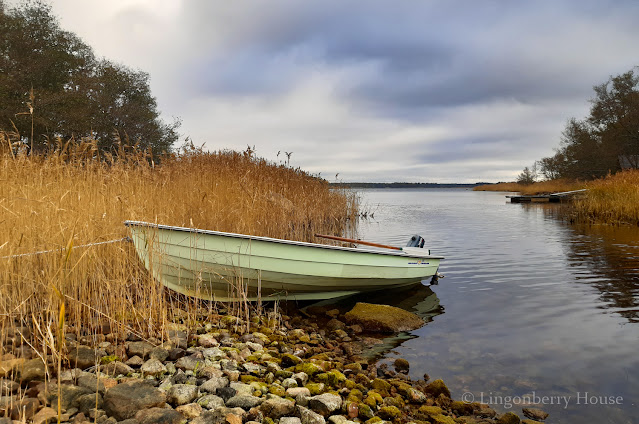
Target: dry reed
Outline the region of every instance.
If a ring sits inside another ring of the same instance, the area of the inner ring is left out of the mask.
[[[95,141],[51,145],[47,154],[30,156],[16,147],[13,134],[0,133],[0,288],[0,355],[17,351],[21,345],[31,345],[36,354],[46,355],[64,349],[59,335],[62,331],[88,335],[99,340],[100,334],[113,331],[125,337],[127,332],[160,337],[170,321],[193,318],[177,310],[179,298],[166,296],[163,288],[152,279],[140,263],[131,244],[123,242],[81,248],[74,246],[123,238],[128,234],[123,222],[128,219],[313,242],[314,232],[342,234],[357,217],[357,199],[347,192],[329,189],[328,183],[301,170],[275,164],[255,156],[252,150],[208,152],[192,147],[162,158],[161,165],[154,163],[143,150],[121,147],[112,154],[98,152]],[[35,251],[51,251],[43,254],[28,255]],[[199,306],[197,300],[181,300]],[[192,313],[210,314],[211,310]]]
[[[518,192],[524,195],[533,195],[555,193],[576,190],[584,188],[586,184],[582,182],[561,179],[536,182],[529,185],[520,184],[515,182],[506,182],[477,186],[472,189],[476,191],[483,191]]]
[[[587,195],[575,201],[573,207],[574,218],[578,221],[594,223],[639,225],[639,170],[628,170],[590,182],[587,186]]]

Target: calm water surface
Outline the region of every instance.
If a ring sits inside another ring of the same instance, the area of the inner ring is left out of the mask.
[[[500,412],[511,410],[521,416],[522,396],[548,398],[540,407],[550,413],[547,423],[639,423],[639,228],[579,227],[562,222],[557,216],[557,205],[527,205],[506,203],[505,193],[475,192],[467,190],[380,190],[361,190],[363,202],[375,217],[361,224],[359,234],[362,239],[403,246],[414,233],[423,235],[433,254],[446,256],[439,269],[446,277],[432,288],[436,296],[426,297],[430,292],[423,290],[398,302],[429,312],[433,319],[386,355],[391,358],[397,355],[410,360],[412,377],[418,378],[427,372],[432,379],[443,378],[457,399],[474,399],[491,405]],[[438,301],[441,308],[433,313],[433,303]]]

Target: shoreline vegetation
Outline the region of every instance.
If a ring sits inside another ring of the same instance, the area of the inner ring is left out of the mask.
[[[531,184],[511,183],[501,183],[478,186],[472,190],[479,191],[492,191],[515,192],[525,195],[547,194],[582,189],[588,190],[577,198],[568,206],[567,214],[572,222],[594,224],[627,225],[639,225],[639,169],[630,169],[598,179],[586,182],[574,181],[563,179],[536,182]]]
[[[476,423],[520,423],[519,417],[511,411],[499,416],[488,404],[456,402],[442,380],[410,379],[408,362],[397,358],[392,369],[377,358],[365,357],[365,350],[384,341],[368,321],[358,322],[353,311],[325,308],[300,310],[297,305],[276,302],[265,305],[239,301],[224,304],[187,298],[164,289],[140,264],[132,246],[122,240],[127,234],[122,221],[129,219],[309,241],[315,232],[342,234],[355,231],[359,205],[355,192],[332,189],[324,179],[256,157],[250,148],[243,152],[225,151],[211,153],[189,146],[156,162],[148,151],[119,144],[112,153],[99,150],[94,140],[52,144],[39,155],[28,155],[14,134],[0,133],[0,230],[6,237],[0,247],[0,423],[92,422],[101,424],[192,423],[340,424],[397,422]],[[528,410],[524,414],[543,417],[542,411]]]

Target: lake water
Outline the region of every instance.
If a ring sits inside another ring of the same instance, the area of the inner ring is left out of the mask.
[[[639,423],[639,229],[635,227],[574,226],[562,221],[556,204],[508,204],[504,193],[480,192],[459,189],[397,190],[360,190],[363,204],[375,216],[360,223],[359,234],[361,239],[403,246],[412,234],[422,234],[432,254],[446,256],[439,269],[446,276],[431,290],[421,289],[392,301],[409,309],[418,309],[432,320],[425,326],[413,332],[385,356],[391,359],[398,355],[411,361],[411,377],[420,379],[426,372],[432,379],[443,378],[457,400],[475,400],[490,404],[499,412],[510,410],[522,416],[521,408],[528,399],[541,403],[539,407],[550,413],[547,423]]]

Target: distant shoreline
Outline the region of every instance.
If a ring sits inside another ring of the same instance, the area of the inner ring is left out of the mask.
[[[446,183],[408,183],[404,182],[382,183],[373,183],[355,182],[349,183],[341,182],[339,183],[329,183],[330,187],[351,188],[472,188],[483,185],[492,184],[490,183],[480,182],[468,184]]]

